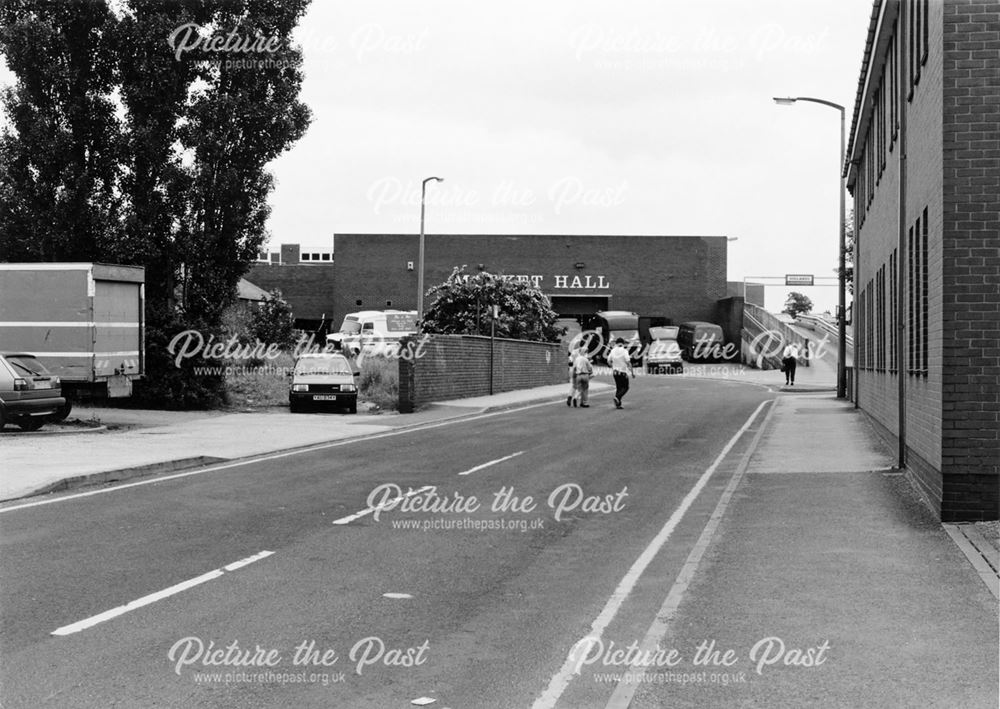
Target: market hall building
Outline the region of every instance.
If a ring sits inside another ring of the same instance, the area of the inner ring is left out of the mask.
[[[458,266],[470,275],[482,271],[510,276],[532,283],[551,299],[553,308],[563,317],[587,315],[602,310],[626,310],[645,316],[663,316],[675,322],[716,319],[717,302],[727,296],[727,240],[725,236],[525,235],[432,235],[425,235],[425,288],[444,282]],[[419,236],[410,234],[336,234],[334,309],[338,314],[363,309],[416,309]],[[425,298],[424,307],[429,307],[433,299]]]
[[[998,519],[1000,477],[1000,184],[1000,4],[959,1],[876,0],[871,17],[848,148],[846,178],[854,200],[858,255],[855,272],[856,283],[857,405],[871,417],[877,428],[897,445],[899,463],[943,521]]]

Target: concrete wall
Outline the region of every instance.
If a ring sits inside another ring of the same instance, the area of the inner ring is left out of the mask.
[[[451,335],[429,335],[426,343],[418,350],[419,356],[399,360],[399,410],[404,413],[411,412],[423,405],[436,401],[489,395],[490,391],[490,337]],[[493,393],[568,382],[567,354],[559,344],[499,339],[495,340],[493,376]]]

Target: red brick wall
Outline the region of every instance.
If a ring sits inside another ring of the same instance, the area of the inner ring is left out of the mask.
[[[479,265],[493,273],[543,275],[542,290],[549,295],[586,295],[609,296],[608,308],[670,318],[676,323],[691,320],[713,320],[716,301],[726,297],[726,237],[587,235],[430,235],[425,236],[425,284],[428,288],[445,280],[456,266],[466,265],[468,273],[476,273]],[[417,272],[407,270],[407,262],[418,263],[418,237],[411,234],[336,234],[337,276],[335,302],[338,315],[363,308],[385,308],[388,299],[396,309],[416,308]],[[604,276],[609,288],[555,289],[553,275],[578,276]]]
[[[944,391],[942,455],[943,475],[942,519],[997,519],[1000,481],[1000,271],[1000,6],[995,2],[951,0],[943,5],[945,32],[944,83],[944,247],[942,259],[944,303],[943,387]]]
[[[430,335],[422,348],[422,355],[411,360],[399,359],[399,411],[407,413],[431,402],[490,395],[490,337],[451,335]],[[493,393],[502,392],[568,382],[566,354],[559,344],[499,339],[495,340],[494,358]]]
[[[910,99],[908,76],[902,82],[901,108],[906,114],[907,165],[904,225],[908,231],[928,210],[928,341],[926,374],[872,369],[859,370],[859,404],[884,430],[896,435],[898,378],[905,377],[906,405],[906,464],[915,483],[944,520],[998,518],[998,420],[1000,388],[1000,116],[1000,4],[949,0],[928,3],[928,55]],[[885,325],[890,325],[888,278],[890,256],[898,243],[899,199],[899,142],[887,156],[885,168],[875,185],[873,199],[855,192],[855,211],[864,219],[859,229],[858,291],[874,299],[873,278],[882,265],[887,269]],[[899,295],[907,304],[907,262],[903,259]],[[867,322],[865,308],[858,308],[858,322],[864,327],[873,328],[878,321]],[[905,30],[900,36],[901,50],[909,44]],[[906,50],[900,52],[900,63],[907,62]]]
[[[329,322],[334,316],[334,264],[292,265],[254,265],[246,276],[248,281],[268,291],[277,288],[281,290],[283,296],[291,305],[294,317],[298,320],[318,320],[325,314]],[[342,312],[330,327],[329,331],[337,331],[343,316]],[[299,248],[295,245],[296,259]]]

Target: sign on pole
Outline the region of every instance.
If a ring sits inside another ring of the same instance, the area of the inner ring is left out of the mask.
[[[786,274],[785,279],[785,286],[814,286],[814,276],[811,274]]]

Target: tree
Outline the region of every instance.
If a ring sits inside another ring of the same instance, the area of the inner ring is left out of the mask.
[[[108,48],[115,21],[105,2],[43,2],[39,0],[6,0],[0,4],[0,48],[11,71],[18,77],[15,85],[4,90],[1,101],[7,120],[0,138],[0,252],[5,260],[44,261],[88,261],[105,252],[118,236],[120,198],[117,189],[120,167],[117,156],[119,129],[111,96],[116,76],[116,58]]]
[[[852,208],[844,227],[845,235],[845,270],[844,268],[846,289],[849,294],[854,295],[854,272],[855,250],[854,219],[854,212]],[[839,278],[840,270],[838,264],[838,268],[834,269]]]
[[[256,306],[250,318],[249,327],[249,334],[261,342],[269,345],[274,344],[284,348],[290,347],[294,342],[294,319],[291,307],[283,298],[280,290],[276,289],[270,291],[270,297]]]
[[[550,300],[534,285],[508,276],[483,272],[472,275],[464,274],[465,266],[455,269],[445,282],[427,291],[436,298],[423,316],[422,326],[423,332],[449,334],[488,334],[491,326],[493,305],[499,306],[499,314],[495,321],[495,333],[497,337],[552,342],[557,342],[562,333],[555,323],[559,315],[551,308]]]
[[[800,314],[805,314],[811,312],[813,304],[810,298],[798,292],[791,292],[786,300],[784,309],[782,312],[794,317]]]
[[[8,119],[0,136],[0,259],[11,261],[107,261],[145,266],[148,328],[169,339],[174,330],[200,329],[209,334],[219,326],[224,309],[235,300],[237,284],[266,240],[267,200],[274,182],[265,167],[303,135],[310,121],[309,109],[298,99],[302,81],[302,55],[290,38],[310,0],[120,0],[111,11],[108,0],[62,2],[55,0],[1,0],[0,5],[0,47],[17,81],[1,98]],[[216,51],[228,44],[266,46],[258,51]],[[161,359],[147,358],[147,380],[157,377]],[[186,30],[184,52],[169,42],[179,29]]]

